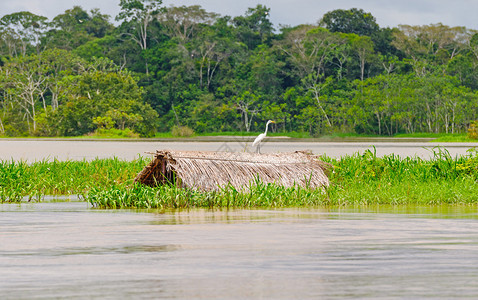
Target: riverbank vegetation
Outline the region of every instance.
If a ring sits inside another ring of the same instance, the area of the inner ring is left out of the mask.
[[[387,204],[397,205],[412,204],[428,205],[447,204],[457,204],[474,205],[478,204],[478,153],[475,149],[465,156],[452,157],[440,148],[435,148],[431,159],[403,158],[393,155],[378,157],[371,151],[335,159],[325,157],[321,158],[334,166],[330,174],[331,186],[326,189],[285,188],[274,185],[265,185],[259,182],[252,182],[248,190],[241,191],[228,186],[214,192],[204,192],[165,185],[153,188],[133,183],[133,178],[147,163],[147,159],[139,158],[131,162],[114,159],[101,159],[90,161],[43,161],[29,164],[22,162],[0,161],[0,202],[41,201],[45,195],[78,195],[96,207],[103,208],[159,208],[230,207],[248,208],[255,207],[298,207]]]
[[[212,132],[259,132],[269,118],[277,121],[270,131],[280,133],[297,132],[316,137],[329,134],[344,133],[389,136],[400,134],[431,133],[468,134],[471,139],[478,138],[474,121],[478,119],[478,36],[476,28],[452,27],[440,23],[427,25],[400,25],[394,28],[381,28],[371,14],[360,9],[334,10],[318,17],[316,24],[275,27],[270,20],[270,9],[260,4],[237,16],[221,16],[197,6],[164,7],[161,0],[121,0],[115,26],[111,17],[98,10],[86,11],[78,5],[51,19],[28,12],[14,13],[0,17],[0,136],[91,136],[150,137],[167,132],[175,135],[200,134]]]

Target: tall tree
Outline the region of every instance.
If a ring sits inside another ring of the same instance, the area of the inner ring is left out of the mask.
[[[370,37],[366,36],[358,36],[354,34],[349,34],[349,40],[353,49],[354,49],[359,59],[360,67],[360,80],[363,81],[364,79],[366,62],[370,60],[374,51],[374,46],[372,41]]]
[[[39,105],[43,104],[44,111],[47,111],[45,96],[47,89],[46,80],[47,82],[47,74],[45,65],[40,64],[38,56],[34,54],[29,56],[21,56],[10,61],[0,69],[2,76],[3,82],[1,82],[3,89],[10,95],[12,100],[20,107],[28,124],[31,124],[30,133],[34,133],[37,129],[36,122],[36,116],[38,111]]]
[[[109,16],[100,13],[98,9],[94,9],[89,13],[79,6],[75,6],[71,9],[69,9],[55,17],[51,23],[53,27],[46,36],[44,43],[48,48],[58,48],[66,50],[73,50],[82,45],[97,38],[103,37],[107,34],[112,32],[113,26],[109,21]]]
[[[67,87],[63,93],[65,105],[61,105],[55,113],[58,121],[52,124],[61,135],[81,135],[93,131],[98,125],[102,123],[98,117],[111,120],[116,128],[121,129],[129,128],[144,135],[150,135],[154,131],[157,115],[149,105],[142,103],[142,90],[129,72],[121,71],[110,62],[106,60],[100,60],[86,71],[76,76],[68,76],[63,79],[63,84]]]
[[[270,20],[270,9],[264,6],[259,4],[254,8],[249,8],[244,16],[235,17],[232,21],[237,29],[239,39],[251,49],[256,48],[260,44],[264,43],[270,40],[273,32],[273,26]]]
[[[109,34],[113,31],[114,27],[110,21],[110,16],[105,14],[101,14],[100,9],[91,9],[88,20],[85,23],[85,28],[87,33],[97,38],[102,38]]]
[[[325,14],[318,23],[325,27],[332,32],[352,33],[363,36],[371,36],[380,30],[379,26],[376,22],[375,17],[370,13],[368,13],[361,9],[354,8],[347,10],[339,9],[331,11]]]
[[[334,34],[323,28],[305,25],[296,28],[290,31],[285,35],[284,39],[276,43],[276,47],[287,55],[287,57],[300,79],[313,74],[314,82],[318,82],[324,75],[326,64],[332,60],[334,56],[335,49],[346,41],[338,34]]]
[[[198,5],[194,5],[192,6],[182,6],[178,7],[172,6],[165,9],[158,17],[164,29],[164,31],[169,37],[177,39],[182,45],[198,34],[202,27],[205,25],[209,27],[213,24],[218,16],[219,14],[208,12]]]
[[[478,91],[478,60],[471,54],[469,53],[466,55],[459,54],[447,63],[447,74],[454,76],[459,80],[461,85],[471,88]]]
[[[247,133],[248,131],[249,133],[251,126],[254,117],[261,111],[259,101],[261,97],[249,91],[245,91],[240,95],[232,97],[236,107],[241,114],[244,125]]]
[[[467,44],[467,48],[469,49],[476,59],[476,60],[478,64],[478,33],[475,33],[468,39]]]
[[[47,18],[42,16],[36,15],[29,12],[19,12],[3,16],[0,20],[0,30],[3,42],[7,45],[8,53],[9,56],[23,55],[27,54],[28,47],[35,47],[38,53],[40,49],[40,41],[43,36],[49,27],[49,23]]]
[[[199,66],[199,76],[200,80],[199,85],[201,88],[205,86],[209,90],[211,87],[212,81],[218,70],[220,65],[235,51],[237,51],[237,45],[232,42],[229,38],[220,38],[216,36],[215,31],[211,30],[202,30],[201,34],[196,38],[193,44],[194,48],[191,53],[192,57],[196,58]]]
[[[51,95],[50,105],[52,110],[57,110],[60,104],[59,99],[60,96],[67,87],[62,84],[63,78],[67,76],[75,76],[80,74],[86,70],[87,63],[72,53],[68,51],[60,49],[51,49],[43,52],[40,56],[40,64],[44,66],[48,76],[46,82],[46,86]]]
[[[403,25],[399,25],[400,30],[393,32],[394,40],[391,44],[411,58],[411,62],[416,74],[420,76],[423,76],[432,71],[437,67],[443,69],[447,62],[459,53],[466,48],[466,44],[469,39],[470,33],[463,27],[450,27],[440,23],[436,24],[420,26]],[[438,60],[439,56],[444,57],[443,61]]]
[[[121,35],[129,37],[132,40],[143,50],[148,49],[149,34],[150,30],[150,25],[154,22],[161,11],[162,0],[120,0],[120,12],[116,18],[117,21],[122,21],[123,23]],[[145,66],[146,70],[146,74],[148,74],[148,64],[146,60]]]

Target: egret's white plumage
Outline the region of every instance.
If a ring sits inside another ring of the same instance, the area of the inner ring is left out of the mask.
[[[252,145],[253,147],[257,145],[257,147],[256,152],[260,153],[260,144],[262,140],[266,137],[268,129],[269,124],[271,123],[275,123],[275,121],[270,120],[266,123],[266,127],[265,132],[257,136]]]

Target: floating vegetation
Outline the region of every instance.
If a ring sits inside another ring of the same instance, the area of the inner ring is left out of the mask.
[[[293,207],[316,206],[326,203],[327,194],[321,189],[305,189],[300,186],[289,188],[273,184],[265,184],[259,181],[254,183],[247,189],[239,192],[234,186],[226,186],[219,190],[207,191],[202,191],[186,188],[180,188],[174,185],[164,185],[153,188],[139,184],[135,184],[132,186],[117,186],[106,189],[92,188],[86,196],[87,200],[95,207],[106,208],[159,208],[163,209],[168,208],[208,208],[231,207],[239,208],[254,207]]]
[[[141,157],[133,161],[124,161],[116,158],[108,159],[98,159],[90,161],[62,161],[54,160],[50,161],[46,160],[32,163],[28,163],[23,161],[0,161],[0,202],[19,202],[26,198],[30,201],[40,201],[44,195],[81,195],[86,193],[94,187],[101,188],[108,188],[115,185],[122,184],[131,185],[136,174],[148,163]]]
[[[336,160],[328,159],[335,167],[330,179],[333,184],[328,191],[330,196],[334,203],[339,205],[356,204],[424,204],[431,205],[443,203],[456,204],[478,204],[478,153],[476,149],[471,149],[468,155],[453,157],[447,151],[437,147],[432,149],[433,157],[429,160],[408,157],[404,158],[394,155],[390,155],[382,157],[377,157],[375,152],[368,150],[361,155],[346,156]]]
[[[180,208],[203,207],[302,207],[330,205],[361,205],[384,204],[400,205],[409,204],[431,205],[444,204],[478,204],[478,152],[471,149],[468,155],[453,157],[446,151],[440,148],[433,148],[434,157],[428,160],[392,155],[377,157],[374,151],[367,151],[338,159],[324,157],[320,159],[334,165],[333,170],[330,174],[330,186],[325,189],[313,189],[296,186],[288,187],[257,181],[250,182],[246,189],[239,189],[230,185],[214,191],[200,191],[190,188],[183,188],[167,184],[156,187],[149,187],[132,181],[149,161],[142,158],[131,161],[124,161],[116,159],[102,159],[76,162],[44,161],[32,163],[0,161],[0,202],[18,202],[26,198],[31,201],[40,201],[44,195],[80,195],[94,206],[101,208]]]

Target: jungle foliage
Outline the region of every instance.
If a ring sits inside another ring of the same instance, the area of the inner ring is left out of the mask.
[[[270,9],[262,5],[250,8],[241,17],[221,16],[197,6],[164,7],[161,0],[120,0],[120,11],[113,24],[111,17],[96,9],[88,12],[77,5],[51,20],[28,12],[19,12],[3,16],[0,21],[0,136],[78,136],[113,130],[126,130],[142,136],[152,136],[158,132],[169,132],[174,128],[182,128],[199,133],[229,131],[260,131],[269,118],[278,122],[271,130],[281,132],[305,132],[313,136],[337,132],[384,135],[404,133],[466,133],[478,118],[478,31],[462,27],[451,27],[440,23],[420,26],[402,25],[395,28],[380,28],[371,14],[360,9],[336,10],[327,13],[314,24],[275,28],[270,19]]]

